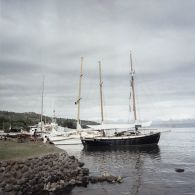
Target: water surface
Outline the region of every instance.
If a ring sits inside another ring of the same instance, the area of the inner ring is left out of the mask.
[[[148,147],[126,147],[93,149],[83,149],[83,145],[69,146],[58,146],[61,148],[65,149],[69,154],[74,155],[81,161],[83,161],[90,170],[91,175],[99,175],[106,173],[123,177],[123,183],[119,184],[110,184],[106,183],[93,184],[89,184],[87,188],[77,187],[69,194],[72,195],[100,195],[125,195],[129,194],[136,195],[162,195],[166,194],[177,195],[195,195],[195,128],[178,128],[176,129],[172,129],[171,132],[162,133],[159,144],[158,146]],[[175,168],[182,168],[186,170],[182,173],[175,172]]]

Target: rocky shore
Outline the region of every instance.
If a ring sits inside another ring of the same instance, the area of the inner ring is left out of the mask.
[[[41,194],[56,194],[62,191],[69,191],[75,186],[82,186],[86,187],[89,182],[93,183],[106,181],[113,183],[117,182],[121,182],[121,178],[110,175],[96,176],[89,176],[89,170],[83,167],[85,163],[79,162],[74,156],[70,156],[65,152],[57,153],[49,154],[39,157],[35,157],[24,160],[12,160],[0,161],[0,194],[20,195]]]
[[[52,194],[52,192],[56,192],[59,190],[71,190],[71,188],[77,185],[84,186],[88,185],[88,179],[89,171],[87,168],[83,168],[84,163],[79,162],[74,156],[70,156],[65,152],[59,153],[45,155],[40,157],[29,158],[25,160],[14,160],[0,161],[0,194],[11,194],[15,195],[30,194],[43,194],[44,192],[48,192],[48,194]]]

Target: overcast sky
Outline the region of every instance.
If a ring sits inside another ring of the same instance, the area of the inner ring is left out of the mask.
[[[140,120],[158,120],[195,118],[195,0],[189,0],[101,0],[76,0],[72,1],[64,0],[0,0],[0,110],[5,110],[19,112],[33,112],[40,113],[41,105],[42,76],[45,75],[44,109],[44,114],[51,116],[54,108],[58,117],[76,118],[76,107],[74,103],[77,98],[80,66],[80,57],[84,56],[81,111],[81,119],[100,120],[100,107],[98,79],[98,60],[102,61],[104,107],[106,120],[127,121],[131,116],[129,112],[129,51],[132,50],[133,62],[136,73],[136,92],[139,115]]]

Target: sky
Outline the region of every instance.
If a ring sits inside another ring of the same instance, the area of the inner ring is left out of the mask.
[[[45,81],[44,88],[44,115],[53,116],[54,109],[57,117],[76,118],[77,108],[74,103],[77,99],[80,69],[80,57],[84,56],[83,69],[83,75],[81,95],[81,119],[100,121],[100,106],[98,60],[102,65],[104,115],[106,121],[125,121],[132,120],[133,115],[129,111],[129,95],[130,91],[129,78],[129,54],[132,50],[133,64],[136,73],[135,78],[136,102],[139,120],[178,120],[195,118],[195,40],[195,0],[184,0],[104,0],[41,0],[0,0],[0,110],[19,112],[41,112],[41,97],[43,76]]]

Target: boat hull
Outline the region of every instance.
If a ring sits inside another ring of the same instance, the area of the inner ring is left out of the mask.
[[[160,132],[156,132],[158,133],[151,133],[146,135],[136,136],[130,136],[112,137],[105,137],[87,138],[82,138],[81,140],[83,145],[86,146],[108,146],[125,145],[145,145],[158,144],[160,137]]]
[[[52,141],[53,144],[58,145],[78,145],[82,144],[81,139],[80,138],[77,138],[73,139],[68,139],[60,140]]]

